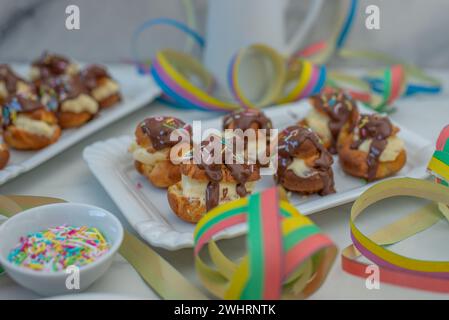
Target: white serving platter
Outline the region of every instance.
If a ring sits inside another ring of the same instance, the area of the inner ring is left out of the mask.
[[[151,77],[138,75],[134,67],[128,65],[107,65],[109,72],[120,84],[123,99],[122,102],[110,108],[100,111],[99,115],[91,121],[80,128],[64,130],[60,138],[56,143],[38,151],[19,151],[10,149],[11,156],[8,165],[2,170],[0,170],[0,185],[36,167],[80,141],[86,137],[146,105],[155,99],[160,93],[160,89],[153,81]],[[12,67],[16,72],[26,78],[29,67],[25,65],[14,65],[13,63]]]
[[[185,222],[172,213],[167,200],[166,190],[153,187],[144,177],[138,174],[134,167],[132,158],[127,150],[134,137],[130,136],[123,136],[95,143],[84,150],[84,158],[91,170],[140,236],[152,245],[170,250],[175,250],[193,246],[193,233],[195,226]],[[309,214],[353,201],[375,182],[367,184],[364,180],[348,176],[341,169],[335,156],[333,168],[337,193],[321,197],[317,195],[304,197],[294,194],[290,195],[290,201],[299,209],[302,214]],[[408,158],[407,163],[404,167],[396,176],[405,176],[417,178],[427,177],[426,167],[433,151],[433,144],[404,127],[395,123],[400,129],[399,136],[404,140]],[[310,107],[306,101],[293,104],[268,108],[263,111],[271,118],[275,128],[283,128],[293,124],[304,116]],[[245,226],[239,225],[223,231],[217,238],[228,238],[240,235],[245,232]],[[272,176],[263,176],[261,180],[257,182],[255,192],[260,191],[275,184]],[[221,118],[202,121],[202,128],[221,128]],[[360,112],[370,112],[362,107]]]

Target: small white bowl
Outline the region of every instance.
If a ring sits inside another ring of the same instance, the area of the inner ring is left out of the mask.
[[[114,255],[118,250],[123,240],[123,228],[120,222],[114,215],[103,209],[89,205],[72,203],[62,203],[42,206],[23,211],[9,219],[0,226],[0,263],[4,268],[8,275],[21,285],[43,296],[51,296],[65,294],[71,294],[85,290],[109,268],[112,262]],[[64,270],[54,272],[46,271],[37,271],[18,266],[8,261],[8,254],[19,242],[20,238],[32,232],[38,232],[51,227],[56,227],[62,225],[95,227],[102,232],[110,246],[110,250],[92,262],[79,268],[79,289],[66,287],[66,281],[69,275]]]

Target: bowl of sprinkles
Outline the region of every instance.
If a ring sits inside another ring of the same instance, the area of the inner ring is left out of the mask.
[[[111,265],[114,255],[118,250],[123,239],[123,229],[119,221],[114,215],[103,209],[89,205],[70,203],[62,203],[38,207],[24,211],[9,219],[0,226],[0,263],[10,277],[23,286],[43,296],[52,296],[70,293],[82,292],[104,273]]]
[[[59,271],[64,270],[73,265],[79,267],[86,265],[94,261],[99,257],[108,252],[110,246],[102,234],[97,228],[85,226],[78,227],[64,225],[51,228],[37,232],[33,232],[24,237],[22,237],[16,247],[11,250],[8,256],[8,260],[16,265],[38,271]]]

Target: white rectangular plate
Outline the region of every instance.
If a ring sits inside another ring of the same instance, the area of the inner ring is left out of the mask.
[[[167,201],[166,190],[153,187],[144,177],[138,174],[134,168],[132,158],[127,149],[133,139],[130,135],[95,143],[84,150],[84,157],[91,170],[121,210],[130,223],[144,239],[152,245],[172,250],[193,246],[193,233],[195,226],[185,222],[172,213]],[[306,197],[293,194],[289,200],[304,214],[309,214],[352,201],[373,184],[366,184],[364,180],[346,175],[341,169],[336,158],[333,167],[337,193],[323,197],[315,195]],[[395,124],[401,128],[399,135],[405,142],[408,157],[407,164],[397,175],[418,178],[426,177],[426,166],[433,150],[431,143],[402,126]],[[283,128],[292,124],[304,117],[309,108],[307,103],[302,102],[294,104],[264,109],[266,115],[272,119],[275,128]],[[245,231],[243,224],[223,231],[218,238],[227,238],[242,235]],[[265,176],[257,183],[255,192],[260,191],[274,184],[272,176]],[[221,128],[221,118],[202,121],[202,128]],[[370,112],[362,108],[362,112]]]
[[[153,81],[151,77],[138,75],[134,67],[127,65],[111,65],[107,67],[113,78],[119,82],[123,99],[122,102],[110,108],[100,111],[99,115],[87,124],[79,128],[64,130],[59,140],[54,144],[48,147],[38,151],[24,151],[10,150],[11,156],[10,161],[6,167],[0,171],[0,185],[34,168],[95,132],[144,106],[156,98],[160,93],[160,89]],[[25,77],[28,67],[24,65],[11,65],[14,70]]]

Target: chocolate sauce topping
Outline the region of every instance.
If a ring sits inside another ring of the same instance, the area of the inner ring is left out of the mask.
[[[0,82],[4,82],[8,94],[15,94],[17,90],[17,83],[20,81],[25,83],[27,82],[16,74],[14,72],[8,65],[4,64],[0,64]]]
[[[50,54],[44,51],[44,54],[37,60],[32,63],[32,66],[39,68],[41,78],[45,78],[53,76],[59,76],[65,74],[67,69],[70,64],[70,60],[63,56],[54,54]]]
[[[258,125],[258,129],[272,129],[272,124],[270,119],[266,117],[264,113],[258,110],[251,109],[247,110],[241,111],[236,111],[229,114],[224,117],[223,122],[223,128],[228,129],[231,124],[234,124],[233,129],[240,129],[244,131],[250,128],[253,123],[255,123]]]
[[[8,97],[7,101],[3,104],[1,109],[2,115],[2,125],[4,129],[12,123],[13,115],[14,112],[19,113],[31,113],[37,110],[41,109],[45,109],[45,106],[38,100],[31,97],[26,97],[22,95],[16,95]]]
[[[389,119],[376,114],[370,115],[362,115],[357,125],[359,139],[350,144],[352,149],[356,149],[367,139],[372,139],[367,159],[368,171],[368,176],[367,180],[371,181],[375,180],[380,156],[387,145],[387,139],[393,134],[393,127]]]
[[[42,104],[41,104],[39,100],[27,97],[25,97],[21,95],[14,95],[16,96],[11,96],[3,106],[8,108],[13,109],[19,113],[32,112],[39,109],[43,109],[46,107]]]
[[[63,75],[63,76],[47,78],[43,80],[43,82],[40,86],[41,95],[47,94],[51,96],[56,96],[59,103],[61,103],[69,99],[73,99],[77,98],[80,94],[88,94],[88,90],[84,85],[80,76],[78,75],[71,76]]]
[[[182,121],[176,118],[170,117],[165,117],[160,116],[148,118],[141,122],[140,126],[143,133],[147,135],[151,140],[154,149],[159,150],[176,145],[179,141],[171,141],[170,138],[171,133],[175,130],[184,128],[189,130],[190,127],[188,126]]]
[[[9,94],[15,92],[17,83],[20,79],[19,78],[11,69],[8,65],[2,64],[0,66],[0,81],[4,83],[7,90]]]
[[[324,185],[323,190],[320,191],[319,195],[326,195],[331,193],[335,193],[333,176],[332,174],[331,167],[333,163],[333,159],[331,155],[323,146],[319,141],[318,136],[311,130],[307,128],[296,125],[284,129],[281,133],[282,136],[278,143],[278,162],[277,177],[278,184],[286,172],[288,167],[298,155],[299,150],[304,142],[310,141],[319,153],[319,158],[315,160],[313,168],[320,176]]]
[[[85,86],[90,90],[92,90],[98,87],[98,82],[100,79],[107,78],[111,78],[107,71],[105,67],[98,65],[90,65],[80,73]]]
[[[213,163],[205,163],[202,156],[197,167],[205,171],[206,175],[210,181],[209,182],[206,189],[206,210],[208,211],[215,207],[219,204],[220,192],[219,184],[223,179],[223,165],[225,170],[229,170],[231,175],[237,183],[236,186],[236,192],[240,197],[244,197],[249,193],[246,189],[245,184],[257,168],[256,165],[241,163],[226,163],[226,159],[233,159],[234,153],[234,148],[230,148],[226,147],[233,141],[227,141],[221,144],[221,155],[220,163],[215,163],[218,161],[213,161]],[[221,137],[212,136],[207,140],[202,142],[200,155],[208,151],[213,158],[215,149],[208,149],[209,144],[216,140],[213,139],[221,139]]]
[[[336,143],[340,132],[344,125],[349,122],[350,127],[348,128],[351,132],[354,127],[357,120],[358,114],[356,103],[349,96],[342,92],[332,92],[314,96],[310,98],[312,104],[318,111],[326,114],[329,118],[328,126],[332,136],[331,146],[329,150],[332,154],[337,154]]]

